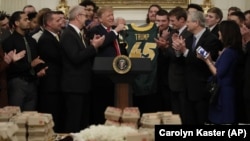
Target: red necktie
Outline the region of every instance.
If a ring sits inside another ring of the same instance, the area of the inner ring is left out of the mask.
[[[120,49],[119,46],[117,39],[115,39],[114,42],[114,46],[116,50],[116,55],[118,55],[116,56],[121,55]],[[110,32],[111,31],[110,28],[111,27],[107,28],[107,31]]]

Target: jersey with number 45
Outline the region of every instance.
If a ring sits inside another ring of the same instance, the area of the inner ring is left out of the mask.
[[[124,39],[127,44],[127,51],[129,55],[130,58],[149,58],[152,62],[152,69],[153,67],[152,73],[139,75],[135,80],[135,84],[133,85],[134,89],[133,89],[135,94],[138,95],[142,95],[151,94],[156,92],[156,83],[157,61],[158,51],[157,46],[154,40],[157,36],[157,28],[155,24],[154,23],[150,23],[145,26],[138,26],[133,23],[127,25],[127,29],[126,31],[128,36],[124,37]]]

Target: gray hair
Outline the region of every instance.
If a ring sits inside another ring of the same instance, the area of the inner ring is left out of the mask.
[[[69,12],[69,21],[71,21],[75,19],[77,15],[81,13],[82,10],[85,10],[85,7],[78,5],[73,7],[72,7]]]
[[[201,27],[205,27],[205,18],[204,13],[203,13],[199,11],[193,11],[195,12],[190,12],[188,13],[190,17],[192,22],[193,22],[197,21]]]

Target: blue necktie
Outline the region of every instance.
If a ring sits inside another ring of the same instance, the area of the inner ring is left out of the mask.
[[[193,36],[192,49],[194,52],[196,45],[196,38],[197,37]]]

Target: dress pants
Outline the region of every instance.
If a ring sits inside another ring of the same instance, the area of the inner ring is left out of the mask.
[[[65,101],[65,121],[64,132],[67,133],[71,133],[78,132],[89,126],[90,112],[90,94],[88,93],[83,93],[67,92],[63,92]]]
[[[32,111],[36,110],[37,104],[37,80],[35,79],[27,79],[19,77],[15,77],[17,78],[13,78],[8,81],[8,91],[9,105],[14,106],[20,106],[22,112],[23,111]]]

